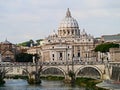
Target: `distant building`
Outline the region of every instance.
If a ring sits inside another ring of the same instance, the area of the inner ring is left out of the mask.
[[[107,42],[119,44],[120,46],[120,34],[117,34],[113,35],[105,35],[101,36],[101,40],[99,40],[99,44],[102,43],[107,43]],[[119,58],[120,54],[120,48],[110,48],[109,52],[106,53],[109,60],[111,61],[115,61],[116,62],[120,61],[120,56]],[[102,57],[106,54],[103,55],[102,53],[101,53],[98,55],[101,56],[101,54],[102,54]]]
[[[17,50],[18,49],[19,52],[20,50],[20,53],[27,53],[27,49],[28,51],[29,47],[22,46],[18,46]]]
[[[114,35],[104,35],[101,37],[101,41],[104,42],[110,42],[119,43],[120,45],[120,34],[116,34]]]
[[[111,60],[115,62],[120,62],[120,48],[110,48],[110,52],[109,50]]]
[[[0,43],[0,51],[1,57],[1,61],[6,62],[14,62],[15,60],[15,56],[18,52],[17,47],[16,45],[11,43],[6,39],[5,41]]]
[[[35,46],[33,47],[29,47],[31,48],[27,49],[27,53],[30,54],[34,54],[32,55],[39,53],[38,50],[39,52],[40,47],[39,46]]]

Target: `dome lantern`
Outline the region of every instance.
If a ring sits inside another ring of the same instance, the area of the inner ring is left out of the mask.
[[[71,17],[71,11],[70,13],[69,9],[68,7],[66,14],[66,17]]]

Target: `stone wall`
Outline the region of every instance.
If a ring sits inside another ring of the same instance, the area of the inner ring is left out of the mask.
[[[116,62],[120,62],[120,48],[110,48],[109,53],[110,51],[110,56],[111,60]]]

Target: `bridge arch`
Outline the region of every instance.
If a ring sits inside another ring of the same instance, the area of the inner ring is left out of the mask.
[[[97,78],[102,79],[102,72],[97,66],[89,65],[85,65],[87,66],[83,66],[76,70],[75,75],[77,78],[79,74],[80,75],[83,77],[88,77],[93,78],[94,77],[95,79],[99,79]],[[96,74],[96,78],[94,75]],[[93,74],[93,72],[94,72],[94,73]],[[91,75],[91,76],[90,77],[90,75]],[[98,76],[97,77],[97,75],[98,75]]]
[[[65,78],[66,77],[66,73],[65,70],[60,67],[56,66],[50,66],[43,68],[41,74],[46,74],[44,73],[49,74],[51,74],[46,72],[50,70],[50,69],[53,70],[52,74],[56,73],[58,76],[61,72],[62,76],[63,74]],[[54,72],[54,70],[55,70],[55,71]],[[58,73],[59,73],[59,74],[58,75]]]

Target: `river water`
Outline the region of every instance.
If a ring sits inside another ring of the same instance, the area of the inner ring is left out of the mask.
[[[103,81],[103,82],[96,85],[96,86],[104,88],[108,90],[120,90],[120,83],[114,83],[111,81]]]
[[[26,80],[20,79],[7,79],[5,80],[6,82],[4,86],[0,86],[0,90],[96,90],[94,89],[90,89],[77,86],[72,87],[69,85],[64,84],[62,81],[54,81],[42,80],[42,81],[41,85],[29,85]],[[112,90],[120,90],[120,84],[110,84],[105,82],[101,82],[103,83],[97,84],[97,86],[107,88],[105,89]]]
[[[6,81],[6,82],[4,86],[0,86],[0,90],[87,90],[85,88],[74,86],[76,87],[72,87],[68,85],[66,85],[61,81],[50,81],[42,80],[42,81],[41,85],[29,85],[26,80],[19,79],[13,80],[15,79],[8,79],[4,81]]]

